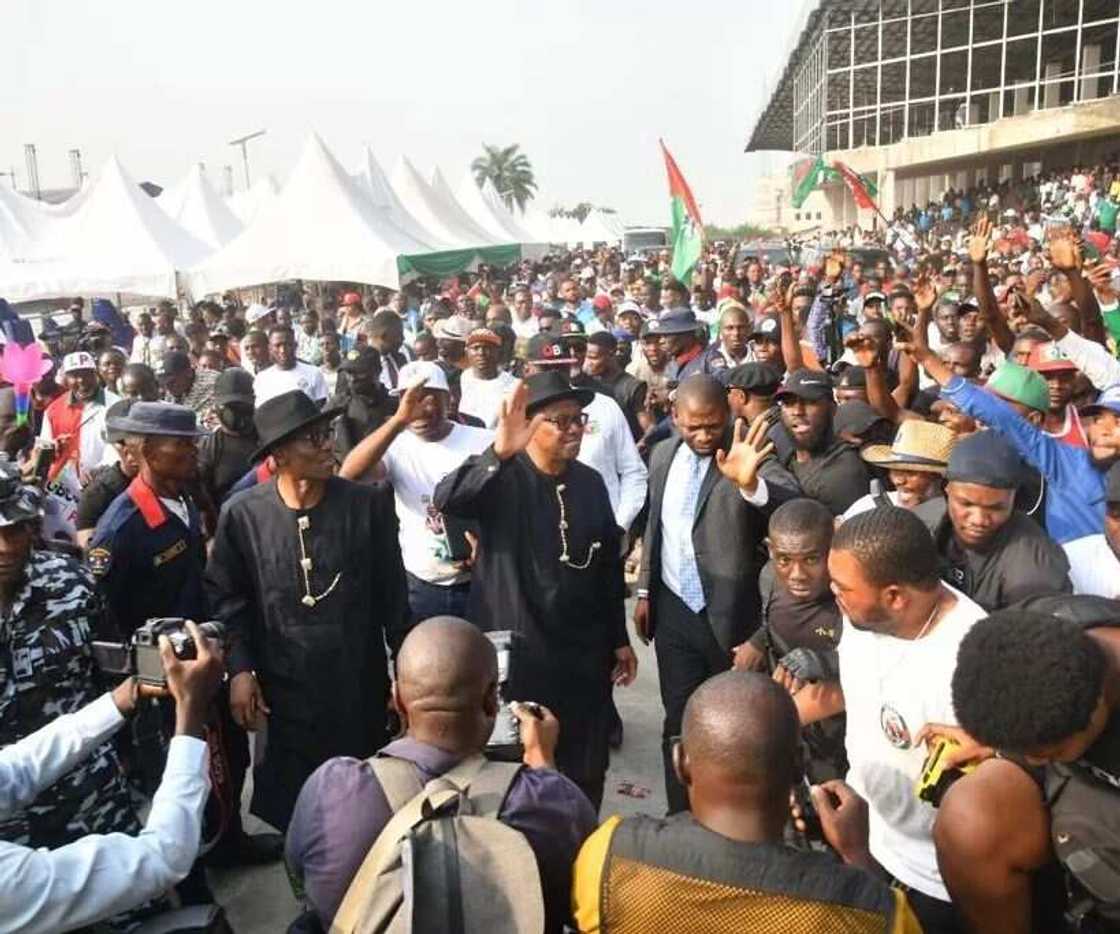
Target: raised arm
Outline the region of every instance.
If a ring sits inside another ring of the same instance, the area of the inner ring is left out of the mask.
[[[379,427],[350,450],[339,469],[339,476],[345,479],[358,481],[363,479],[380,480],[385,479],[386,471],[382,459],[392,443],[419,413],[426,381],[425,379],[403,391],[396,412]]]
[[[991,285],[987,264],[987,259],[990,247],[991,223],[986,214],[981,214],[973,230],[969,243],[969,252],[973,270],[973,290],[979,304],[981,315],[993,340],[1005,354],[1010,354],[1014,341],[1014,337],[1000,309]]]

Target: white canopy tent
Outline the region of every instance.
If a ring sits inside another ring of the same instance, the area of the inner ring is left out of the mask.
[[[243,228],[243,224],[208,182],[199,165],[195,164],[179,184],[169,191],[165,191],[157,201],[170,217],[190,233],[213,249],[223,246],[239,234]]]
[[[280,186],[272,175],[268,174],[262,177],[247,190],[235,192],[224,201],[235,216],[239,219],[243,226],[250,224],[264,207],[276,198],[280,191]]]
[[[0,294],[13,302],[80,295],[121,295],[174,298],[177,294],[176,271],[198,263],[211,249],[172,220],[128,175],[115,157],[110,157],[95,182],[74,197],[82,200],[71,214],[53,219],[41,237],[32,242],[25,252],[0,266]]]
[[[475,222],[501,241],[527,244],[539,241],[536,235],[520,225],[505,206],[488,178],[480,189],[469,167],[464,173],[456,193],[457,201]]]
[[[580,225],[581,241],[586,247],[596,243],[619,243],[622,239],[620,234],[610,227],[605,220],[607,216],[596,210],[592,210]]]
[[[402,155],[398,160],[390,177],[393,189],[406,208],[425,228],[435,234],[443,242],[455,249],[493,245],[498,242],[471,219],[460,206],[450,204],[441,193],[436,191],[426,182],[408,159]]]
[[[451,244],[443,242],[438,234],[426,228],[408,209],[397,195],[370,148],[366,147],[364,158],[357,174],[353,176],[360,189],[368,196],[376,209],[386,214],[390,221],[418,242],[427,243],[430,250],[443,250],[452,248]]]
[[[404,254],[429,252],[430,248],[388,222],[316,135],[312,134],[288,182],[276,198],[262,206],[254,221],[228,245],[189,271],[188,280],[193,294],[200,296],[229,289],[294,279],[345,281],[399,288],[398,256]]]

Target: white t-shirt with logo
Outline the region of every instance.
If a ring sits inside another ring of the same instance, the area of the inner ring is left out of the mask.
[[[440,585],[456,584],[469,579],[469,573],[450,560],[451,552],[442,516],[432,505],[434,491],[439,481],[462,464],[469,456],[482,453],[493,441],[493,431],[455,423],[450,434],[440,441],[425,441],[407,429],[392,442],[381,462],[394,489],[403,564],[408,572],[429,583]]]
[[[285,370],[273,365],[257,373],[254,379],[255,406],[259,408],[265,401],[295,389],[301,390],[313,400],[318,403],[325,401],[328,395],[326,380],[319,368],[297,360],[293,367]]]
[[[876,860],[899,881],[930,896],[946,901],[950,899],[939,873],[932,833],[936,810],[915,795],[915,784],[927,753],[924,745],[914,745],[913,738],[925,723],[957,724],[950,691],[959,643],[974,623],[988,615],[980,606],[950,586],[943,584],[958,600],[922,640],[902,640],[854,628],[845,615],[839,649],[840,676],[847,716],[846,745],[850,766],[847,781],[869,804],[869,849]]]
[[[517,381],[513,375],[505,371],[498,371],[497,376],[489,380],[481,379],[471,370],[465,370],[461,377],[461,397],[459,407],[460,412],[471,415],[481,420],[487,428],[494,428],[497,424],[502,402]]]

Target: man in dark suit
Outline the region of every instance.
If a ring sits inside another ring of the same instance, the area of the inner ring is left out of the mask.
[[[672,414],[677,434],[655,447],[650,464],[650,501],[634,624],[640,639],[655,641],[665,718],[662,739],[669,813],[687,809],[687,797],[673,770],[671,745],[680,730],[684,707],[692,691],[708,678],[731,667],[733,649],[747,639],[758,623],[760,551],[771,509],[799,493],[795,479],[769,457],[774,447],[764,437],[768,426],[765,413],[748,426],[741,419],[729,433],[730,414],[725,388],[710,375],[689,376],[678,388]]]

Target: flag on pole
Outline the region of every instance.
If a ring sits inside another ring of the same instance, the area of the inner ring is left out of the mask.
[[[663,141],[659,141],[664,157],[668,177],[671,203],[673,255],[671,271],[676,280],[687,283],[687,277],[701,256],[703,236],[703,226],[697,205],[688,185]]]
[[[834,162],[834,168],[838,171],[850,190],[857,205],[860,209],[878,210],[873,198],[867,189],[862,179],[848,166],[840,162]]]
[[[818,155],[814,160],[806,159],[794,165],[792,181],[792,205],[795,209],[799,209],[812,191],[818,187],[828,171],[822,156]]]

